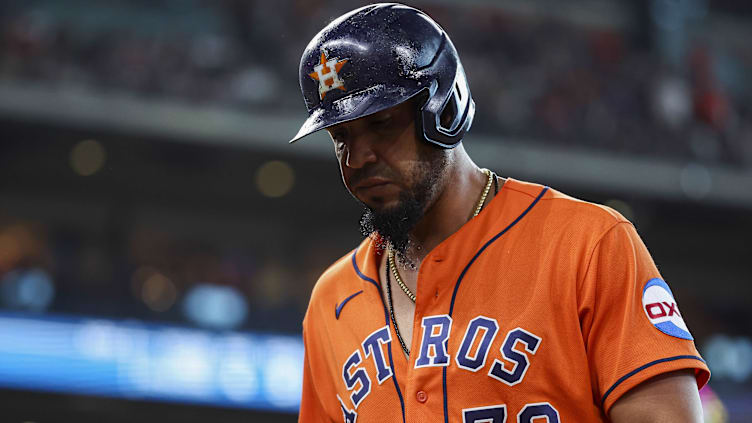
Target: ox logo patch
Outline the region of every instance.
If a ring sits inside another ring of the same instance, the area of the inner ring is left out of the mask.
[[[683,339],[694,340],[682,318],[672,292],[669,287],[662,279],[655,278],[648,281],[643,291],[642,301],[643,309],[651,323],[662,332],[668,335]]]
[[[347,61],[347,59],[340,60],[337,58],[327,58],[325,53],[322,50],[320,58],[320,63],[314,67],[314,72],[309,73],[310,77],[319,82],[319,91],[321,100],[323,100],[326,93],[334,89],[345,90],[344,84],[338,73]]]

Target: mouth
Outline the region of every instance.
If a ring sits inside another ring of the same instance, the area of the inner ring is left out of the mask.
[[[355,187],[355,191],[364,190],[368,190],[387,186],[388,185],[393,183],[386,179],[382,178],[378,178],[374,177],[375,178],[369,178],[359,183]]]
[[[394,185],[390,180],[382,178],[368,178],[355,186],[355,191],[365,193],[377,193],[385,190],[390,186]]]

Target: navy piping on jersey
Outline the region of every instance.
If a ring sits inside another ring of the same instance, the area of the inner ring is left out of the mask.
[[[347,302],[356,296],[362,293],[363,291],[364,290],[360,290],[344,299],[340,304],[335,307],[335,316],[338,321],[338,319],[341,312],[341,311]]]
[[[697,356],[689,355],[680,355],[656,360],[639,367],[636,369],[628,373],[616,381],[605,393],[602,398],[601,405],[601,409],[603,406],[607,398],[613,390],[623,382],[631,377],[644,370],[648,368],[661,363],[673,361],[683,359],[691,359],[698,360],[704,363],[706,362],[703,359]]]
[[[391,347],[391,340],[387,349],[388,352],[389,362],[392,369],[392,377],[398,397],[399,397],[401,407],[403,423],[406,423],[405,414],[405,406],[403,397],[397,381],[396,374]],[[362,279],[373,284],[378,290],[379,294],[379,298],[381,298],[381,289],[379,284],[373,279],[362,273],[359,268],[356,261],[356,257],[358,250],[356,248],[352,255],[352,265],[357,275]],[[391,326],[388,312],[383,303],[383,298],[382,300],[382,305],[384,309],[386,324],[387,327]]]
[[[463,270],[456,283],[451,299],[449,311],[449,315],[451,318],[458,289],[465,275],[474,262],[487,247],[503,235],[520,221],[540,200],[548,190],[548,187],[544,187],[531,204],[512,222],[504,229],[484,244],[475,254]],[[442,372],[443,397],[444,403],[444,419],[445,423],[449,423],[448,412],[447,387],[447,367],[443,367]]]

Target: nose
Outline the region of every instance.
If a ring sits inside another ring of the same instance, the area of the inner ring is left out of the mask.
[[[356,169],[361,168],[367,164],[376,161],[376,154],[373,147],[373,140],[371,140],[369,136],[359,136],[347,144],[345,154],[345,165],[350,168]]]

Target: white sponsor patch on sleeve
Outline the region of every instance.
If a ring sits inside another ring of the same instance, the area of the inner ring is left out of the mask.
[[[651,323],[662,332],[668,335],[683,339],[694,340],[686,325],[679,311],[678,306],[668,285],[661,278],[655,278],[648,281],[645,286],[643,292],[642,301],[643,309]]]

